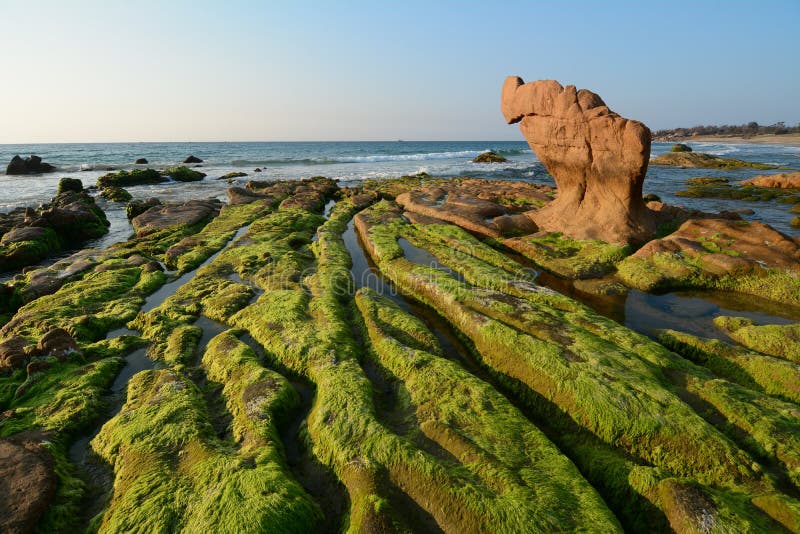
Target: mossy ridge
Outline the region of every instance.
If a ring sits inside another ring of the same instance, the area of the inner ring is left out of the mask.
[[[359,186],[366,191],[373,191],[378,194],[381,198],[393,200],[399,195],[412,189],[442,183],[448,180],[440,178],[436,178],[424,172],[411,176],[402,176],[397,178],[381,179],[382,180],[369,179],[362,182]]]
[[[756,325],[751,319],[720,316],[713,319],[714,325],[742,345],[752,350],[794,362],[800,364],[800,323],[784,325]]]
[[[512,529],[510,521],[520,521],[504,502],[495,498],[462,468],[447,467],[435,458],[421,451],[408,440],[390,432],[377,420],[372,400],[372,386],[360,366],[346,307],[349,296],[340,292],[339,282],[348,276],[349,258],[340,235],[331,240],[323,225],[318,234],[319,238],[314,247],[318,255],[318,269],[306,281],[310,294],[301,289],[268,291],[255,303],[232,318],[233,323],[248,329],[253,337],[281,364],[310,378],[317,386],[317,398],[308,420],[308,432],[314,444],[314,451],[324,464],[331,465],[349,490],[352,507],[348,530],[355,531],[368,525],[396,525],[400,517],[393,511],[394,503],[387,489],[393,485],[399,487],[437,520],[444,529],[491,529],[500,524]],[[343,228],[350,214],[344,201],[333,210],[328,225]],[[518,528],[529,528],[521,523]]]
[[[252,223],[256,219],[264,216],[275,206],[264,200],[259,200],[248,204],[224,206],[219,215],[197,233],[182,240],[168,249],[165,255],[165,263],[169,267],[177,270],[179,275],[194,269],[233,238],[237,230]]]
[[[154,184],[163,182],[168,180],[156,170],[152,169],[133,169],[131,170],[122,170],[115,173],[109,173],[98,178],[97,183],[97,188],[102,189],[109,187],[125,187],[143,184]]]
[[[720,198],[747,201],[769,201],[774,200],[781,203],[794,204],[800,203],[800,189],[785,189],[762,187],[745,184],[730,184],[727,179],[719,178],[696,178],[687,181],[688,189],[676,192],[676,196],[698,198]]]
[[[80,279],[66,284],[53,294],[43,296],[22,306],[0,332],[1,336],[20,335],[34,342],[50,329],[58,327],[66,329],[79,343],[89,343],[101,340],[110,329],[123,325],[135,317],[144,301],[144,296],[152,292],[166,280],[165,275],[159,271],[147,271],[139,266],[132,266],[121,260],[114,259],[104,263],[106,269],[93,271]]]
[[[161,172],[167,176],[168,176],[174,180],[182,182],[190,182],[202,180],[206,175],[206,174],[189,168],[185,166],[177,166],[175,167],[168,168]]]
[[[616,520],[593,489],[582,477],[575,467],[550,441],[501,395],[489,385],[465,371],[458,365],[426,351],[403,344],[389,332],[403,332],[406,338],[418,339],[426,327],[372,290],[363,289],[356,296],[356,302],[364,320],[371,345],[370,355],[390,373],[398,378],[408,390],[418,418],[421,431],[462,461],[466,468],[475,474],[495,492],[517,501],[520,509],[528,510],[535,521],[529,528],[567,530],[596,529],[608,532],[620,529]]]
[[[772,165],[746,161],[732,158],[724,158],[699,152],[669,152],[661,155],[650,160],[650,165],[669,165],[683,167],[698,168],[735,169],[744,168],[767,169],[776,169],[781,167]]]
[[[573,383],[563,382],[556,389],[541,371],[552,373],[570,360],[563,353],[563,343],[550,345],[459,304],[458,290],[464,286],[444,273],[411,264],[397,257],[396,236],[387,228],[395,224],[379,216],[370,221],[365,218],[372,214],[390,211],[388,206],[379,206],[359,216],[356,225],[385,274],[406,291],[437,309],[471,340],[489,364],[496,366],[494,370],[534,391],[541,391],[545,399],[561,407],[576,421],[624,449],[635,451],[656,464],[704,483],[707,490],[717,485],[729,487],[729,491],[762,494],[772,492],[771,485],[751,468],[756,465],[744,452],[739,450],[674,396],[663,376],[645,363],[634,366],[641,375],[645,397],[657,399],[650,414],[656,424],[639,439],[635,427],[641,423],[641,416],[621,413],[619,420],[607,416],[620,408],[602,401],[604,411],[592,414],[603,395],[598,395],[597,385],[606,385],[612,380],[599,377],[597,381],[588,380],[579,373],[570,382],[587,381],[587,409],[576,415],[573,404],[585,401],[581,395],[571,397],[568,390],[576,388]],[[585,331],[568,347],[578,356],[588,357],[593,367],[616,352],[620,357],[620,364],[635,363],[639,358],[635,351],[628,352],[601,338],[595,338]],[[615,336],[622,334],[633,338],[631,344],[652,347],[647,351],[656,354],[670,354],[654,343],[620,327],[612,330]],[[587,311],[573,312],[565,324],[578,323],[581,316],[588,322],[604,320]],[[525,373],[522,362],[543,357],[548,361],[531,365],[538,370],[535,374]],[[711,492],[723,515],[727,497]],[[739,510],[732,515],[745,523],[750,512]],[[665,411],[672,412],[667,425],[661,424]],[[711,448],[705,453],[697,453],[696,444]],[[703,434],[686,441],[686,431]],[[628,406],[642,405],[642,399],[638,399]],[[662,441],[659,447],[654,446],[660,434]],[[508,354],[518,354],[519,358],[509,359]],[[627,380],[621,385],[637,384]],[[709,464],[708,458],[720,459]]]
[[[711,265],[708,272],[702,255],[690,256],[678,253],[658,252],[645,259],[631,256],[618,263],[618,276],[627,286],[647,292],[687,289],[702,289],[728,291],[749,294],[800,307],[800,278],[792,273],[779,270],[765,270],[747,273],[710,274],[717,269]]]
[[[795,363],[754,352],[713,339],[707,339],[671,330],[664,330],[659,333],[659,342],[689,359],[708,368],[715,373],[756,391],[761,391],[789,402],[800,403],[800,366]]]
[[[632,248],[626,244],[611,244],[595,240],[578,241],[565,236],[555,231],[542,236],[536,235],[504,240],[504,245],[521,254],[549,272],[563,277],[575,279],[599,278],[615,270],[615,265],[631,254]]]
[[[137,531],[260,532],[267,528],[282,532],[309,532],[322,520],[319,511],[299,485],[288,477],[276,450],[260,449],[260,454],[249,460],[238,455],[217,438],[205,412],[202,395],[195,385],[177,369],[138,372],[129,382],[127,401],[120,414],[107,423],[91,443],[94,450],[115,468],[114,494],[98,528],[99,532]]]

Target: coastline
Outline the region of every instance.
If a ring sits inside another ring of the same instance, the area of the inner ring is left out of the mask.
[[[750,137],[714,135],[695,136],[684,138],[674,138],[670,139],[664,138],[657,138],[653,140],[659,142],[711,142],[741,144],[771,144],[789,146],[800,146],[800,134],[785,134],[781,135],[767,134]]]

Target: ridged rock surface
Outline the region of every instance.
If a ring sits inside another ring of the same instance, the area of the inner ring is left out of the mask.
[[[599,96],[585,89],[577,90],[572,84],[565,87],[552,79],[526,83],[519,77],[507,77],[502,90],[501,110],[509,124],[517,123],[530,146],[555,180],[558,187],[557,199],[529,215],[541,230],[558,231],[576,239],[598,239],[611,243],[627,242],[642,243],[651,238],[655,230],[655,223],[642,198],[642,187],[649,159],[651,139],[650,130],[642,123],[624,118],[611,111]]]

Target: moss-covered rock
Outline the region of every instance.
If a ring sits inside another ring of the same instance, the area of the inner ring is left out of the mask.
[[[778,168],[777,166],[740,160],[731,158],[723,158],[699,152],[669,152],[656,157],[650,160],[650,165],[667,165],[691,168],[706,168],[729,169],[747,168],[764,169],[773,169]]]
[[[100,195],[107,200],[114,202],[127,202],[132,199],[132,195],[126,190],[122,188],[113,186],[102,189]]]
[[[154,184],[163,182],[167,180],[161,173],[153,169],[134,169],[130,170],[122,170],[115,173],[110,173],[98,178],[97,183],[97,187],[101,189],[108,187],[124,187],[149,184]]]
[[[721,316],[714,319],[714,325],[722,330],[739,343],[752,350],[778,357],[787,359],[800,364],[800,323],[784,325],[756,325],[751,319]]]
[[[71,178],[61,178],[58,184],[57,191],[57,195],[67,191],[80,192],[83,190],[83,185],[81,179]]]
[[[245,177],[247,176],[247,173],[243,172],[231,172],[226,174],[219,177],[218,179],[221,180],[231,180],[236,178]]]
[[[163,170],[164,175],[168,176],[174,180],[182,182],[193,182],[202,180],[207,174],[189,168],[185,166],[178,166]]]
[[[508,159],[492,151],[487,151],[476,156],[472,161],[474,163],[499,163],[506,162]]]
[[[162,205],[161,201],[156,198],[151,198],[144,200],[133,200],[126,205],[126,214],[129,221],[141,214],[153,207]]]
[[[503,244],[521,254],[546,270],[563,277],[575,279],[598,278],[603,276],[614,270],[616,265],[633,251],[628,244],[610,244],[600,241],[578,241],[564,236],[559,233],[546,233],[505,240]]]
[[[670,149],[671,152],[692,152],[692,148],[686,144],[678,143],[671,146]]]

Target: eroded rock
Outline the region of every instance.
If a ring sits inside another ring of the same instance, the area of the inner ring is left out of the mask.
[[[57,481],[52,457],[43,445],[44,436],[39,432],[27,431],[6,439],[0,439],[0,495],[4,495],[0,502],[0,531],[7,533],[25,533],[33,531],[38,521],[49,505],[55,495]]]
[[[532,149],[556,181],[559,193],[554,201],[530,216],[538,227],[546,231],[561,232],[576,239],[597,239],[612,243],[628,242],[641,244],[651,238],[655,231],[655,224],[642,199],[642,187],[649,159],[651,137],[650,130],[642,123],[624,118],[611,111],[598,95],[584,89],[579,91],[572,85],[564,87],[554,80],[543,80],[525,84],[520,77],[508,77],[503,86],[501,108],[508,124],[520,122],[521,130]]]
[[[138,238],[167,228],[186,225],[193,225],[216,216],[222,207],[222,203],[217,199],[209,199],[207,200],[191,200],[177,204],[157,205],[134,217],[131,222]]]
[[[743,181],[740,185],[749,185],[767,188],[796,189],[800,189],[800,171],[794,172],[770,175],[760,175]]]

